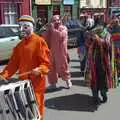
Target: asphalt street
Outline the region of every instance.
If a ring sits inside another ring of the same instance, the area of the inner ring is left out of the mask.
[[[80,67],[79,60],[77,54],[77,50],[75,49],[71,49],[70,48],[69,53],[71,60],[70,65],[70,69],[72,77],[71,79],[73,84],[73,86],[69,89],[66,88],[66,84],[60,77],[57,84],[58,89],[55,91],[46,91],[45,96],[45,111],[44,120],[87,120],[119,120],[120,118],[119,112],[120,110],[120,87],[119,87],[115,89],[110,89],[108,93],[108,102],[97,107],[93,105],[92,106],[91,92],[90,88],[86,87],[84,84],[84,77],[81,77],[80,72]],[[4,67],[5,66],[0,66],[0,72]],[[47,83],[46,87],[48,87],[48,80]]]
[[[59,78],[57,86],[59,87],[58,91],[51,92],[47,92],[45,95],[45,103],[46,107],[45,112],[45,120],[87,120],[115,120],[113,119],[119,120],[120,118],[119,114],[120,108],[119,109],[120,101],[120,87],[119,87],[115,89],[110,89],[108,93],[108,102],[97,107],[93,105],[92,104],[91,96],[91,92],[90,88],[86,87],[84,84],[84,79],[80,74],[80,67],[79,60],[77,54],[77,50],[75,49],[71,49],[70,48],[69,53],[71,60],[70,65],[70,69],[72,77],[72,81],[73,85],[71,89],[66,89],[66,83],[60,79]]]

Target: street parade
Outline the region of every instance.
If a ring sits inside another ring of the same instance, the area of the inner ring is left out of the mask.
[[[118,111],[119,107],[118,103],[119,97],[116,100],[113,93],[118,95],[119,91],[120,77],[120,0],[15,0],[0,0],[0,102],[0,120],[59,120],[63,119],[70,120],[77,120],[81,119],[86,120],[112,120],[119,115]],[[104,110],[108,111],[106,114]],[[116,104],[117,108],[114,108]],[[81,112],[78,115],[77,112]]]

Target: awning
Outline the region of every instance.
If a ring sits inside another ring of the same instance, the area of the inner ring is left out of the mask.
[[[88,16],[88,13],[82,13],[81,12],[80,17],[87,16]]]
[[[51,4],[51,0],[35,0],[35,4],[38,5],[50,5]]]
[[[104,15],[104,13],[100,13],[102,12],[98,13],[94,13],[94,16],[100,15]]]

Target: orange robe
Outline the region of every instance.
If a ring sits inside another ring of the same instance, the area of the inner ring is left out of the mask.
[[[42,37],[40,37],[34,33],[28,38],[30,39],[25,39],[23,40],[14,48],[13,53],[8,63],[8,64],[0,75],[8,79],[9,78],[17,71],[20,73],[18,74],[21,74],[30,71],[35,68],[38,67],[42,70],[41,74],[38,76],[37,77],[31,74],[26,74],[18,78],[21,80],[30,79],[32,83],[35,93],[37,101],[39,105],[40,114],[43,116],[44,108],[44,93],[46,85],[45,84],[45,74],[47,74],[49,70],[50,65],[50,61],[49,60],[50,54],[49,50],[45,41]]]

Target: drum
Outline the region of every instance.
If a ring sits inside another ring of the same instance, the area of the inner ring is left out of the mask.
[[[31,82],[28,80],[21,81],[19,80],[10,80],[10,82],[8,83],[0,82],[0,120],[40,120],[40,115],[39,111],[34,92]]]

